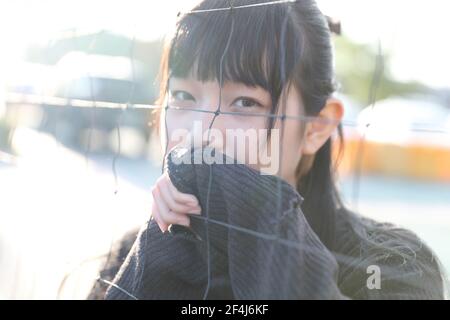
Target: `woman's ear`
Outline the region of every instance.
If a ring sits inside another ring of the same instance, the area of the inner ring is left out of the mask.
[[[320,148],[330,137],[339,124],[343,117],[344,113],[344,107],[341,101],[335,98],[329,98],[324,107],[317,116],[318,120],[313,120],[307,123],[304,136],[302,150],[302,155],[311,155],[316,153]]]

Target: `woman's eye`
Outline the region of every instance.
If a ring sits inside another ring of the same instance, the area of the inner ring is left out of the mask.
[[[234,106],[246,108],[253,107],[261,107],[262,105],[258,102],[253,99],[249,98],[242,97],[237,99],[233,102],[233,104]]]
[[[190,94],[188,92],[179,90],[180,91],[175,91],[171,92],[171,97],[175,99],[175,100],[182,101],[195,101],[195,98]]]

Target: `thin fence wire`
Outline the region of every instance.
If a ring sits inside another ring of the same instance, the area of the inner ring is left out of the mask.
[[[363,156],[367,130],[370,127],[371,123],[370,120],[365,126],[361,137],[359,141],[357,150],[356,154],[354,175],[353,192],[353,201],[354,209],[358,211],[360,185],[361,175]],[[379,87],[383,72],[384,66],[383,61],[383,54],[381,45],[381,41],[382,40],[378,39],[378,52],[376,58],[375,66],[372,81],[370,86],[369,95],[369,102],[371,114],[373,114],[376,102],[377,89]],[[369,119],[371,118],[369,114]]]
[[[89,108],[94,108],[93,102],[89,100],[65,98],[61,97],[27,94],[10,92],[6,94],[6,103],[9,105],[35,105],[39,106],[44,105],[55,107]],[[167,109],[212,114],[216,113],[207,106],[203,106],[198,108],[194,108],[174,106],[163,106],[155,104],[146,104],[118,103],[106,101],[96,101],[95,107],[99,109],[109,109],[126,110],[130,111],[135,110],[149,110],[154,111]],[[337,124],[334,120],[314,117],[312,116],[282,115],[263,113],[254,113],[250,114],[245,112],[233,111],[221,111],[221,114],[234,116],[271,118],[276,119],[285,118],[288,120],[295,120],[303,122],[314,122],[326,124]],[[450,129],[436,125],[431,127],[430,123],[413,123],[407,130],[410,132],[417,132],[435,134],[450,134]],[[362,128],[364,132],[365,127],[377,128],[380,124],[369,121],[370,124],[364,123],[360,123],[354,120],[343,120],[339,122],[343,127],[354,128]],[[403,132],[406,128],[398,128],[399,132]],[[395,128],[389,128],[395,133]],[[384,118],[389,120],[389,115]]]

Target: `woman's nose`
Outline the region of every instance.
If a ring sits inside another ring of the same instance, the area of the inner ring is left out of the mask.
[[[210,128],[217,130],[218,119],[215,114],[215,110],[207,109],[209,110],[201,109],[203,110],[194,111],[198,113],[195,118],[191,125],[190,131],[196,142],[199,143],[201,142],[203,145],[207,143],[209,137],[208,132]]]
[[[194,111],[194,121],[201,122],[204,129],[208,129],[212,123],[216,115],[218,116],[220,115],[219,108],[219,94],[213,94],[209,95],[205,95],[202,100],[198,101],[198,103],[196,107],[196,111]]]

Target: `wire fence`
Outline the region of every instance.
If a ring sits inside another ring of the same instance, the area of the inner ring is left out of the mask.
[[[321,121],[329,122],[321,118],[309,116],[295,116],[287,114],[284,108],[286,104],[282,104],[283,108],[280,114],[269,113],[251,114],[244,112],[232,112],[223,110],[221,105],[223,84],[223,63],[235,32],[234,17],[236,11],[267,6],[286,6],[286,11],[282,25],[279,43],[284,44],[286,40],[286,28],[288,21],[290,6],[298,2],[282,0],[265,2],[246,5],[233,6],[233,1],[229,1],[229,6],[225,7],[206,10],[195,10],[178,13],[179,17],[192,14],[199,15],[210,12],[215,12],[228,15],[229,19],[229,29],[223,31],[228,33],[228,40],[220,59],[219,72],[219,103],[215,109],[201,108],[202,109],[171,106],[167,101],[167,105],[136,104],[132,103],[135,88],[131,87],[126,103],[118,103],[96,100],[94,83],[91,78],[90,84],[91,100],[85,100],[51,96],[13,93],[8,93],[6,97],[7,106],[26,105],[33,105],[65,108],[87,108],[90,113],[90,117],[88,141],[85,151],[86,162],[89,158],[93,128],[99,120],[96,116],[97,110],[106,109],[120,110],[120,115],[116,123],[117,141],[117,149],[111,163],[115,184],[115,194],[119,188],[118,183],[116,163],[121,154],[121,124],[124,114],[136,110],[165,111],[165,118],[168,110],[175,111],[207,113],[213,115],[208,129],[212,129],[217,118],[223,115],[230,115],[246,117],[259,117],[281,121],[281,141],[283,141],[284,129],[286,120],[295,120],[300,122]],[[206,231],[205,235],[207,271],[207,281],[203,296],[207,300],[212,281],[211,250],[209,238],[210,233],[208,229],[210,224],[235,231],[253,237],[268,240],[267,255],[272,257],[277,245],[295,248],[307,252],[317,250],[313,247],[307,248],[303,244],[286,239],[280,238],[278,229],[272,234],[264,233],[223,222],[211,217],[210,206],[210,194],[207,192],[203,216],[192,216],[192,218],[201,220],[205,223]],[[364,124],[364,128],[359,141],[353,168],[353,205],[357,209],[362,172],[362,163],[366,141],[366,132],[372,124],[369,122]],[[376,108],[377,94],[383,72],[383,62],[384,56],[381,41],[378,41],[378,48],[368,100],[372,110]],[[417,124],[409,129],[413,131],[434,134],[450,134],[447,128],[431,127],[425,125]],[[106,279],[99,276],[96,280],[122,292],[132,299],[140,299],[137,295],[113,283],[111,279]],[[282,185],[278,181],[276,190],[277,198],[277,213],[282,211]],[[352,257],[345,256],[337,252],[332,252],[338,263],[351,263]],[[104,266],[108,265],[112,258],[111,253],[113,249],[113,240],[108,254],[93,258],[94,259],[105,259]],[[357,128],[362,126],[355,121],[342,121],[338,123],[345,128]],[[213,187],[214,179],[214,168],[212,164],[209,168],[208,191]],[[284,60],[280,65],[281,83],[285,84],[287,80]],[[129,56],[130,61],[134,61],[134,56],[135,37],[130,41]],[[3,160],[13,162],[15,157],[4,153]],[[60,293],[64,288],[65,282],[72,273],[68,273],[61,282]],[[281,45],[280,57],[285,57],[284,49],[287,45]],[[96,37],[89,46],[90,50],[94,50],[96,43]],[[166,117],[164,121],[166,134],[168,134]],[[388,270],[393,267],[384,264],[383,269]],[[280,144],[280,154],[283,155],[283,145]],[[147,223],[147,233],[151,222],[150,218]],[[166,145],[164,159],[167,155],[168,145]],[[161,168],[162,172],[166,169],[163,162]],[[135,84],[135,74],[133,70],[132,75]],[[169,144],[169,137],[166,136],[166,143]],[[140,277],[144,274],[145,270],[141,270]],[[150,243],[145,243],[144,247],[150,246]],[[206,141],[210,142],[209,134]],[[414,282],[409,284],[414,287]],[[284,169],[280,167],[280,172]]]

